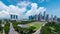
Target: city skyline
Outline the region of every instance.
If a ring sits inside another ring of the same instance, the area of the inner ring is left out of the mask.
[[[28,18],[28,16],[38,14],[41,12],[41,13],[45,12],[51,16],[52,15],[57,15],[55,16],[60,17],[59,13],[60,14],[59,10],[60,12],[59,8],[60,9],[59,7],[60,5],[59,6],[60,1],[59,3],[60,0],[12,0],[14,1],[10,0],[0,0],[0,19],[2,15],[3,18],[9,18],[9,14],[14,13],[19,15],[19,18]],[[57,4],[57,5],[56,6],[56,4]]]
[[[29,20],[41,21],[45,21],[52,22],[58,22],[60,19],[60,18],[59,18],[55,15],[51,15],[51,16],[45,12],[42,14],[41,12],[37,15],[38,14],[29,16]]]

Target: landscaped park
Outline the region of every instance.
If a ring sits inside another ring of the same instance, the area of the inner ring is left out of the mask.
[[[19,22],[16,22],[18,23],[12,22],[13,24],[13,28],[14,26],[15,31],[17,31],[22,34],[31,34],[35,32],[39,29],[40,29],[43,24],[47,22],[41,22],[29,21],[23,21]],[[19,25],[21,26],[16,26]]]
[[[57,23],[57,22],[36,22],[36,21],[8,21],[8,20],[5,20],[3,22],[0,20],[0,34],[6,33],[5,34],[10,34],[9,32],[10,32],[10,23],[12,23],[12,25],[14,29],[18,34],[35,34],[35,32],[39,30],[41,34],[60,34],[60,23]],[[44,27],[43,24],[45,24]],[[12,32],[11,32],[12,33]],[[38,33],[38,32],[37,32]]]
[[[18,32],[18,34],[31,34],[37,31],[44,23],[45,22],[41,22],[29,21],[10,21],[6,20],[2,23],[1,19],[0,22],[0,26],[1,24],[0,29],[0,34],[3,34],[3,29],[5,33],[5,34],[9,34],[10,27],[10,23],[12,23],[13,27],[16,32]],[[3,24],[3,28],[2,26]]]
[[[41,28],[41,33],[44,34],[60,34],[60,23],[58,22],[47,22],[49,23],[45,24],[46,25]]]
[[[5,34],[3,33],[7,34],[9,33],[9,29],[10,25],[8,21],[7,20],[3,22],[2,21],[1,19],[0,22],[0,34]],[[3,31],[4,31],[5,32],[3,32]]]

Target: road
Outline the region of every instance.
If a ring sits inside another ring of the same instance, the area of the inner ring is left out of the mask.
[[[14,29],[12,23],[10,23],[10,29],[9,34],[18,34]]]

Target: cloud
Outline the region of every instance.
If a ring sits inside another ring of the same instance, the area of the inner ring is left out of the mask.
[[[26,8],[24,7],[23,8],[19,8],[18,6],[11,5],[7,6],[4,3],[0,1],[0,16],[3,16],[2,18],[4,18],[4,15],[9,15],[9,14],[19,14],[19,17],[20,15],[22,16],[24,11],[25,12],[26,11]],[[7,12],[7,14],[6,13]],[[8,14],[8,13],[10,13]],[[5,14],[3,15],[3,14]]]
[[[0,0],[0,20],[2,18],[6,18],[8,16],[9,12],[7,12],[8,7],[2,2]]]
[[[3,10],[9,9],[8,8],[4,3],[0,1],[0,11]]]
[[[10,3],[14,3],[13,2],[17,3],[23,1],[31,1],[29,0],[6,0]]]
[[[37,8],[37,4],[36,3],[32,3],[31,5],[31,7],[32,5],[31,10],[27,11],[26,15],[28,16],[33,15],[36,13]]]
[[[46,8],[44,7],[40,7],[37,9],[37,13],[35,14],[39,14],[41,12],[42,13],[46,11]]]
[[[28,16],[38,14],[41,12],[42,14],[45,10],[46,12],[46,8],[42,7],[39,7],[39,9],[36,3],[33,3],[32,2],[31,7],[32,5],[31,10],[27,11],[26,15]]]
[[[11,5],[7,6],[2,2],[0,0],[0,18],[2,15],[2,18],[6,18],[11,14],[15,14],[19,16],[18,18],[20,19],[25,18],[26,18],[31,15],[39,14],[40,12],[44,13],[42,12],[46,11],[46,8],[42,7],[39,7],[39,9],[37,3],[25,2],[27,1],[17,3],[16,7],[15,5]],[[31,9],[29,10],[25,9],[27,8],[27,6],[31,5]],[[24,12],[27,11],[27,13],[25,15]]]
[[[19,8],[18,6],[10,5],[9,8],[9,12],[12,13],[23,14],[23,12],[27,11],[26,10],[26,8]]]
[[[17,7],[18,6],[21,8],[25,7],[25,8],[32,3],[28,1],[25,1],[17,3]]]
[[[49,2],[51,0],[46,0],[46,2]]]
[[[0,19],[3,18],[7,18],[9,16],[9,12],[7,12],[4,10],[0,12]]]
[[[45,2],[49,2],[51,0],[38,0],[42,3]]]

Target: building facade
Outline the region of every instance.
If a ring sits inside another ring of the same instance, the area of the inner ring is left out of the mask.
[[[18,15],[16,14],[10,14],[10,20],[18,20]]]

